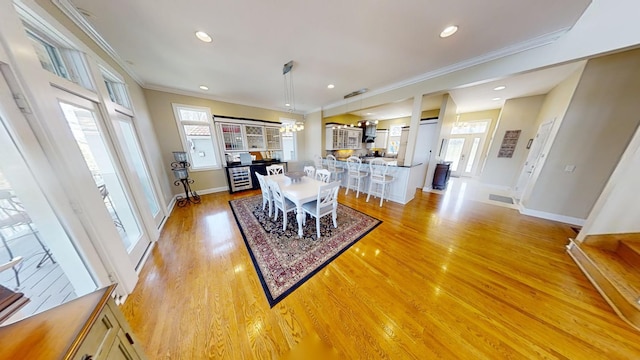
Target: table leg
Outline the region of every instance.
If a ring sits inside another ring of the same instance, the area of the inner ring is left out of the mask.
[[[302,222],[303,224],[304,215],[302,207],[302,204],[298,204],[297,207],[297,217],[296,215],[298,226],[298,234],[300,238],[303,236],[303,227]]]

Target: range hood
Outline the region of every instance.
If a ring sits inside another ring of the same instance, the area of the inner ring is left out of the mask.
[[[376,134],[376,125],[372,123],[369,125],[362,125],[363,127],[363,137],[362,142],[365,143],[373,143],[375,142]]]

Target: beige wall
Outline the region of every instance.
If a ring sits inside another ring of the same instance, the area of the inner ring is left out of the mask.
[[[481,177],[481,181],[488,184],[505,187],[513,188],[528,153],[526,147],[528,140],[534,137],[536,133],[535,123],[544,100],[544,95],[534,96],[507,100],[500,114],[499,123],[489,150],[486,162]],[[507,130],[521,130],[520,136],[512,158],[499,158],[498,154],[504,135]]]
[[[640,102],[638,98],[640,91],[640,50],[634,50],[591,60],[587,63],[570,105],[526,206],[529,209],[583,219],[588,215],[640,122]],[[567,165],[575,165],[577,169],[573,172],[563,171]]]
[[[233,117],[238,117],[269,121],[279,121],[280,117],[291,118],[302,121],[302,116],[294,114],[222,102],[190,96],[182,95],[159,91],[145,89],[144,93],[150,112],[159,142],[161,155],[165,164],[170,164],[173,160],[172,152],[181,150],[182,146],[172,107],[172,103],[204,107],[210,108],[212,114]],[[193,190],[218,190],[227,186],[225,170],[192,171],[190,175],[195,181],[193,185]],[[169,166],[166,166],[165,177],[173,182],[173,175]],[[173,193],[177,194],[182,192],[178,186],[173,187]]]
[[[299,161],[303,162],[308,161],[312,161],[314,155],[322,155],[324,147],[324,140],[325,134],[322,116],[322,112],[320,111],[314,113],[308,114],[305,123],[304,137],[305,143],[304,152],[300,153]]]

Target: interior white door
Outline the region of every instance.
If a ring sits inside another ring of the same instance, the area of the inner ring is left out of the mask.
[[[55,90],[59,105],[85,162],[93,177],[94,182],[102,198],[102,202],[110,218],[110,225],[101,224],[101,226],[114,226],[128,254],[132,265],[137,266],[151,242],[148,235],[141,223],[141,217],[130,189],[122,170],[124,167],[119,161],[113,149],[114,142],[110,137],[96,104],[91,101],[61,90]]]
[[[545,123],[541,124],[529,150],[529,153],[526,160],[514,190],[514,198],[519,201],[521,198],[524,191],[527,186],[531,176],[540,160],[543,159],[545,154],[542,152],[547,141],[554,121],[550,121]]]

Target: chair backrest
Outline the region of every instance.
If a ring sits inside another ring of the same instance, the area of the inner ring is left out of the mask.
[[[318,169],[322,169],[323,167],[323,160],[321,156],[319,155],[314,155],[314,164],[317,170]]]
[[[268,188],[269,188],[273,197],[274,202],[278,204],[282,204],[284,201],[284,197],[278,183],[270,179],[267,179]]]
[[[303,170],[305,173],[307,177],[314,178],[315,176],[315,171],[316,171],[314,166],[304,166]]]
[[[327,155],[326,157],[327,163],[327,167],[329,170],[330,171],[335,171],[337,167],[337,159],[332,155]]]
[[[330,181],[331,172],[329,170],[325,169],[320,169],[316,171],[316,175],[315,176],[316,180],[323,181],[321,182],[329,183]]]
[[[266,167],[268,175],[270,175],[283,174],[284,172],[284,167],[285,166],[276,164],[274,165],[268,166]]]
[[[361,165],[361,161],[358,157],[354,156],[352,156],[347,159],[348,174],[359,174]]]
[[[325,185],[320,186],[318,193],[317,204],[317,209],[319,213],[321,209],[326,208],[331,204],[333,209],[333,207],[337,207],[338,193],[340,182],[336,181]]]
[[[259,182],[260,187],[263,195],[263,197],[269,197],[270,195],[270,191],[265,179],[263,175],[256,172],[255,174]]]
[[[370,168],[371,180],[374,181],[378,180],[383,181],[388,170],[388,162],[381,159],[372,159],[369,164]]]

